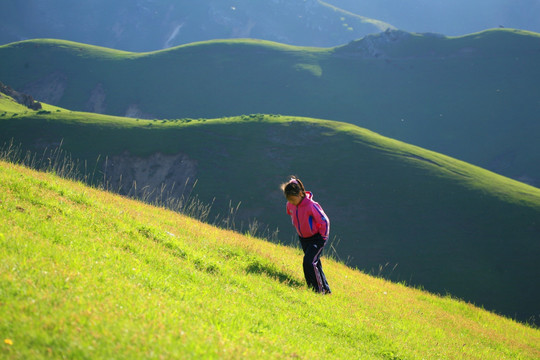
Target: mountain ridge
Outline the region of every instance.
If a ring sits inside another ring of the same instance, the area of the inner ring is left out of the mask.
[[[16,3],[3,5],[2,13],[7,15],[0,24],[0,44],[38,37],[61,38],[119,49],[135,51],[152,51],[192,42],[220,38],[259,38],[297,45],[334,46],[364,35],[394,27],[389,24],[348,12],[318,0],[297,0],[256,2],[241,0],[201,0],[197,2],[164,0],[159,2],[144,0],[136,2],[120,0],[113,4],[102,0],[96,0],[91,3],[58,0],[55,7],[33,0],[27,0],[24,5]]]
[[[256,40],[225,40],[192,44],[156,52],[136,54],[49,40],[19,43],[0,47],[1,62],[0,75],[4,83],[39,100],[66,108],[142,118],[209,118],[259,113],[282,114],[346,121],[397,139],[452,156],[538,187],[540,179],[540,149],[536,139],[540,131],[536,115],[540,111],[538,83],[540,72],[536,65],[540,57],[540,39],[538,34],[515,30],[497,29],[461,37],[441,37],[390,31],[335,48],[294,47]],[[363,56],[358,46],[386,56]]]

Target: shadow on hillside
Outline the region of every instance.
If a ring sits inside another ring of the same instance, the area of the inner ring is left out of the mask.
[[[262,275],[266,275],[292,287],[300,287],[304,285],[304,283],[296,279],[291,275],[284,272],[274,267],[273,264],[266,264],[262,262],[258,259],[254,259],[246,268],[246,272],[249,273]]]

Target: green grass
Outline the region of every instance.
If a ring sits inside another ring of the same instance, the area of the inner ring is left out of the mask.
[[[10,97],[0,93],[0,117],[4,118],[16,116],[20,114],[36,114],[37,112],[30,109],[25,106],[18,103]],[[51,113],[56,112],[67,111],[67,110],[54,106],[45,103],[41,103],[42,109],[40,114],[46,114],[45,112]]]
[[[7,163],[0,162],[0,330],[0,355],[10,359],[70,358],[77,359],[115,358],[219,358],[432,359],[536,359],[540,354],[540,332],[477,308],[469,304],[372,277],[325,258],[323,263],[334,292],[332,296],[321,296],[308,291],[303,283],[300,251],[230,231],[221,230],[175,213],[94,189],[81,184]]]
[[[22,143],[22,151],[37,152],[37,158],[57,158],[48,154],[42,155],[45,146],[54,147],[59,145],[89,172],[87,179],[103,180],[103,164],[106,158],[127,164],[134,159],[143,162],[154,154],[184,154],[194,165],[197,184],[193,193],[202,204],[213,204],[206,218],[211,223],[244,231],[256,224],[268,236],[278,230],[277,241],[296,244],[294,232],[284,211],[284,199],[278,187],[291,174],[300,175],[332,220],[332,243],[328,251],[354,267],[443,294],[449,293],[524,322],[538,316],[538,289],[536,285],[540,272],[536,259],[539,249],[540,190],[446,156],[390,139],[350,124],[312,119],[270,115],[255,115],[230,118],[164,121],[140,120],[61,110],[49,114],[25,113],[0,117],[0,142]],[[163,179],[170,190],[172,181],[183,184],[185,179]],[[232,219],[226,215],[240,204]],[[151,170],[156,164],[147,163],[143,167]],[[124,184],[124,191],[132,185]],[[183,194],[171,194],[177,198]]]

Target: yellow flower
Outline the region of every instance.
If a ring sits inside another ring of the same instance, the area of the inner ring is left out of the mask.
[[[6,339],[5,338],[4,343],[8,345],[13,345],[13,341],[10,339]]]

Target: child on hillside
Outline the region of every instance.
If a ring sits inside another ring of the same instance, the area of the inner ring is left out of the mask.
[[[293,176],[288,182],[281,185],[281,188],[287,200],[286,208],[287,212],[291,217],[292,222],[296,229],[304,252],[303,267],[305,278],[308,286],[315,291],[324,294],[330,294],[331,292],[322,268],[320,257],[329,235],[330,225],[330,221],[319,204],[312,200],[313,194],[305,189],[302,183],[297,177]]]

